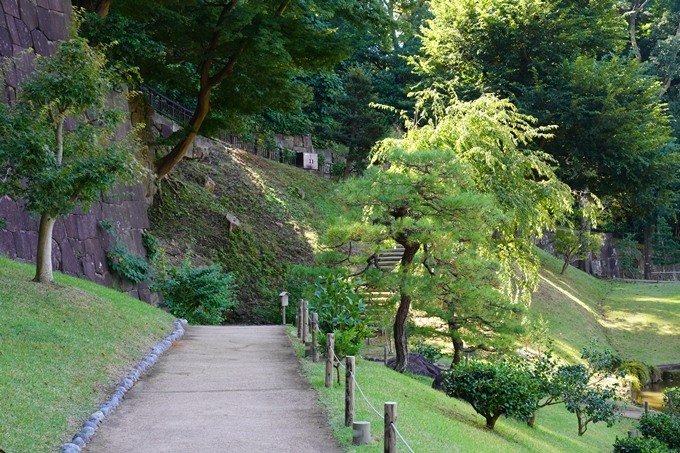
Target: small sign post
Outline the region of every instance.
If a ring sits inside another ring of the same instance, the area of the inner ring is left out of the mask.
[[[284,291],[279,294],[280,298],[281,296],[282,314],[282,324],[286,326],[286,308],[288,305],[288,297],[289,293],[285,291]]]

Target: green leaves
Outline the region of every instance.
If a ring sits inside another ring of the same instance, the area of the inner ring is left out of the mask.
[[[538,387],[532,377],[518,362],[503,360],[489,361],[475,360],[468,363],[461,363],[447,371],[442,386],[447,395],[463,399],[472,405],[476,412],[485,417],[487,428],[493,429],[496,421],[502,415],[523,419],[529,418],[536,409],[536,402],[538,398]]]

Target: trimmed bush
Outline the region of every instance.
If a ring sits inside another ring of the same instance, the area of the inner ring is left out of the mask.
[[[639,438],[628,437],[619,439],[618,436],[614,445],[613,453],[674,453],[669,447],[655,438]]]
[[[662,442],[672,449],[680,450],[680,418],[671,415],[667,413],[654,413],[652,414],[643,414],[640,419],[639,429],[642,435],[646,437],[653,437]]]
[[[174,316],[186,319],[190,324],[209,325],[216,325],[224,322],[226,313],[236,308],[237,304],[235,293],[234,277],[232,273],[223,273],[221,266],[197,267],[192,265],[187,257],[180,267],[170,266],[160,271],[156,283],[151,287],[151,291],[158,291],[163,295],[164,301],[161,305],[168,308]]]

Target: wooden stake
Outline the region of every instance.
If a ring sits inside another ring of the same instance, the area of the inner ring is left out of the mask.
[[[384,405],[384,412],[385,416],[384,423],[384,453],[396,453],[397,436],[395,430],[391,427],[394,422],[396,425],[397,411],[397,402],[386,402]]]
[[[316,363],[319,361],[318,340],[317,336],[318,326],[318,313],[312,313],[311,329],[312,341],[312,346],[313,350],[312,352],[313,362]]]
[[[306,345],[308,344],[309,322],[308,302],[305,300],[303,300],[302,311],[302,342]]]
[[[353,378],[355,367],[355,356],[346,356],[346,368],[345,391],[345,426],[349,427],[353,424],[354,418],[354,385]]]
[[[334,333],[328,333],[326,337],[326,360],[325,387],[329,388],[333,386],[333,376],[334,354]]]

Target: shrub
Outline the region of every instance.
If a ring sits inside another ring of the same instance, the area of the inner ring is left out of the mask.
[[[127,249],[121,242],[116,242],[110,249],[106,251],[107,262],[110,268],[119,275],[131,281],[136,284],[149,279],[150,266],[142,256],[128,253]]]
[[[517,363],[502,360],[488,362],[482,361],[472,361],[466,364],[462,362],[444,373],[443,389],[448,396],[460,398],[471,404],[476,412],[485,417],[487,428],[493,429],[498,418],[502,415],[523,419],[529,418],[536,409],[536,402],[539,397],[539,390],[535,381],[525,368]]]
[[[422,341],[418,340],[415,344],[412,351],[421,355],[429,362],[433,364],[437,361],[438,358],[442,356],[442,348],[429,344],[425,343]]]
[[[664,402],[669,414],[675,417],[680,417],[680,386],[675,388],[667,388],[664,392],[664,397],[663,395]]]
[[[237,305],[233,273],[223,273],[221,266],[215,265],[204,267],[198,267],[191,265],[188,253],[186,258],[180,266],[161,265],[156,283],[152,285],[151,290],[160,292],[165,300],[161,305],[168,308],[173,315],[185,319],[192,324],[217,325],[224,321],[226,312],[235,309]]]
[[[614,446],[613,453],[673,453],[673,450],[669,449],[668,446],[659,441],[655,438],[627,437],[620,439],[617,436]]]
[[[330,273],[319,277],[314,285],[314,292],[309,301],[310,312],[318,312],[319,344],[323,350],[326,346],[326,333],[335,333],[334,352],[340,360],[348,355],[356,355],[363,341],[373,335],[373,331],[366,313],[367,306],[355,289],[363,282],[353,282],[337,274]],[[338,369],[338,382],[340,378]]]
[[[680,450],[680,418],[671,415],[667,413],[652,413],[648,414],[643,414],[640,419],[639,430],[646,437],[653,437],[662,442],[672,449]]]

